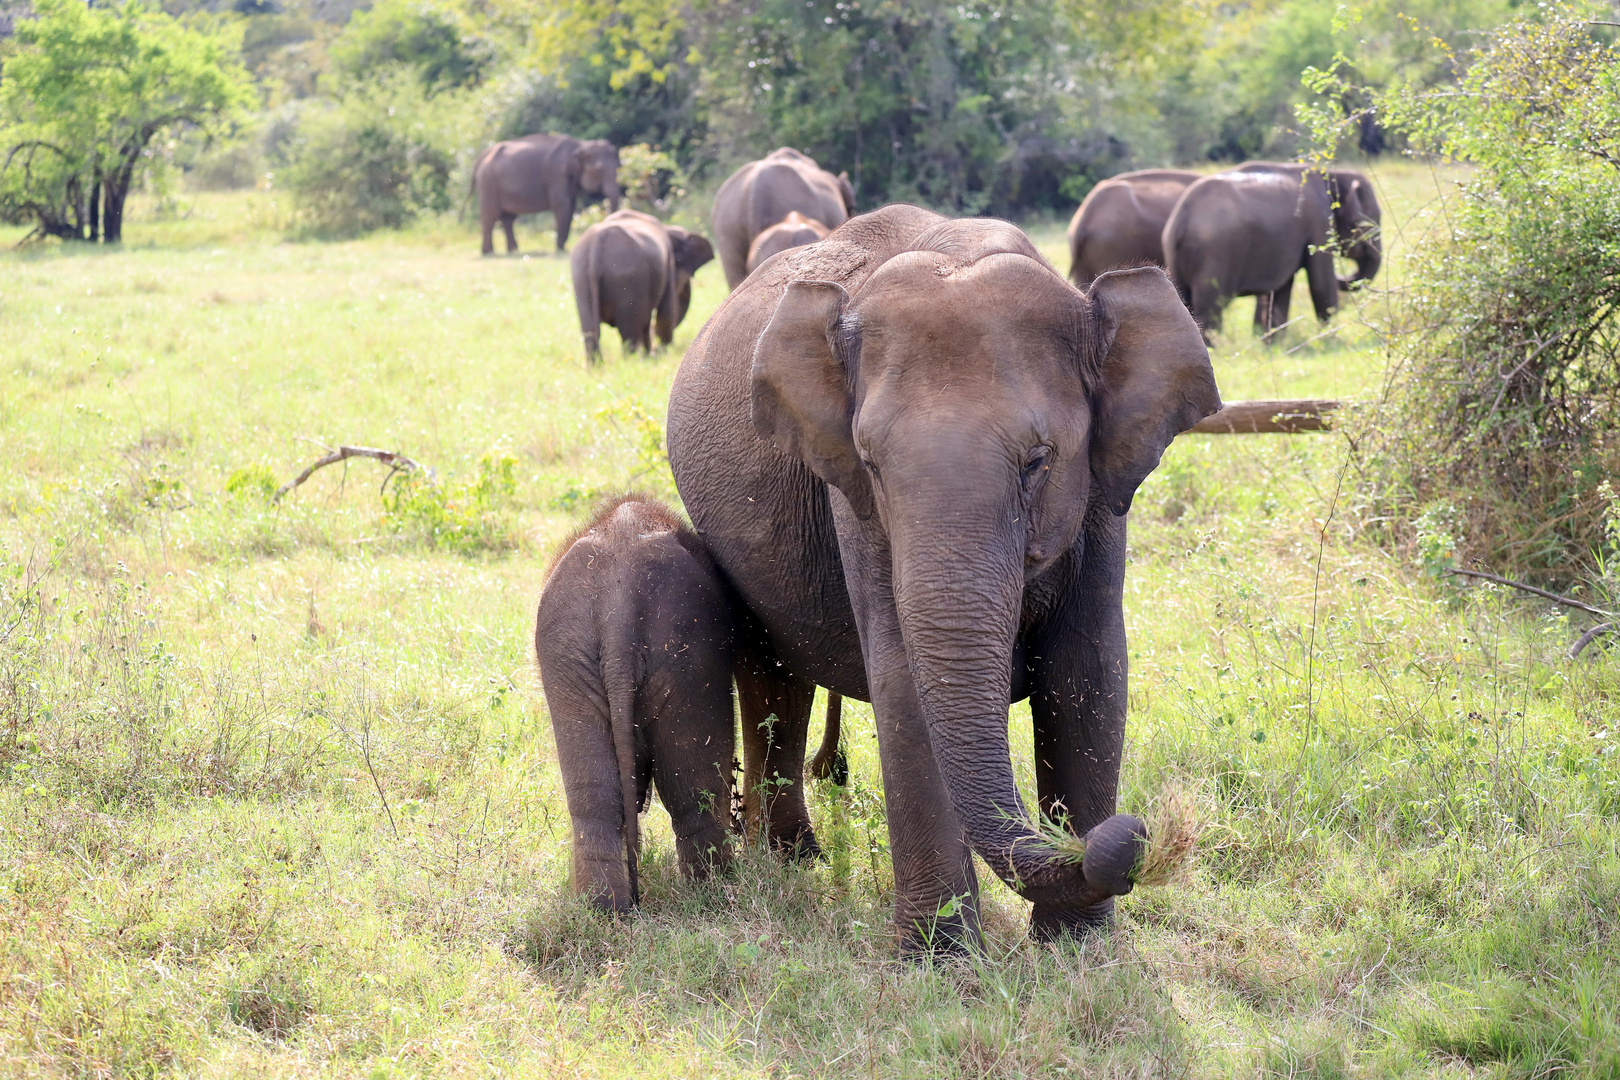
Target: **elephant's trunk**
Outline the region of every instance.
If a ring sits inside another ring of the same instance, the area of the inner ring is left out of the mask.
[[[1099,888],[1079,866],[1059,860],[1033,829],[1012,772],[1008,734],[1011,664],[1022,600],[1027,525],[1017,499],[1000,494],[1018,483],[1013,475],[963,482],[955,468],[932,499],[923,485],[908,485],[907,499],[889,504],[888,521],[893,552],[893,587],[903,640],[936,761],[972,847],[1002,879],[1028,899],[1087,906],[1130,888],[1128,881],[1113,888]],[[963,491],[997,491],[987,506],[963,497]]]
[[[620,210],[622,192],[615,176],[610,176],[607,180],[605,186],[605,194],[609,202],[612,213]]]
[[[1357,270],[1351,277],[1342,283],[1343,287],[1356,288],[1374,278],[1381,266],[1381,246],[1376,238],[1370,237],[1359,241],[1351,246],[1348,255],[1357,264]]]

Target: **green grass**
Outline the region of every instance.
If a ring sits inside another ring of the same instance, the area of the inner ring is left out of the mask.
[[[657,439],[675,359],[725,293],[718,265],[698,274],[693,313],[664,355],[584,367],[565,264],[527,233],[531,259],[479,259],[471,227],[449,219],[351,244],[285,244],[265,194],[187,197],[168,221],[139,206],[121,251],[45,247],[0,255],[0,922],[0,1063],[11,1074],[419,1075],[494,1072],[567,1076],[1620,1076],[1620,669],[1597,648],[1575,665],[1560,658],[1579,626],[1544,605],[1494,591],[1462,592],[1422,575],[1416,554],[1371,545],[1340,436],[1179,439],[1135,503],[1127,597],[1134,669],[1124,808],[1141,809],[1168,783],[1190,790],[1210,828],[1187,881],[1125,898],[1118,935],[1075,950],[1028,944],[1026,904],[987,884],[988,956],[929,968],[894,962],[889,937],[889,870],[870,710],[850,705],[852,784],[811,792],[828,862],[794,870],[751,852],[735,880],[702,888],[679,882],[663,811],[648,813],[644,912],[624,923],[585,912],[566,895],[568,824],[528,639],[543,559],[596,492],[629,484],[668,491]],[[1248,339],[1248,301],[1235,304],[1215,359],[1225,397],[1375,395],[1382,380],[1374,294],[1320,338],[1310,319],[1271,349]],[[397,449],[433,467],[450,495],[383,503],[375,462],[328,468],[277,506],[263,494],[340,440]],[[1384,283],[1395,288],[1434,181],[1410,166],[1381,170],[1392,249]],[[1016,769],[1033,780],[1027,708],[1012,710]],[[476,486],[481,463],[511,460],[512,487]],[[1045,224],[1036,239],[1066,269],[1061,224]]]

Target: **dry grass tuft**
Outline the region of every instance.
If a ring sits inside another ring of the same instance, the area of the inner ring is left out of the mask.
[[[1172,782],[1164,787],[1150,805],[1146,818],[1149,831],[1148,845],[1132,875],[1133,881],[1138,885],[1152,887],[1167,885],[1184,877],[1206,826],[1192,793],[1182,785]]]
[[[1166,785],[1153,800],[1145,817],[1149,832],[1149,843],[1131,877],[1135,884],[1153,887],[1162,886],[1181,879],[1189,866],[1205,826],[1192,793],[1178,783]],[[1066,819],[1041,818],[1034,826],[1041,841],[1058,859],[1071,864],[1084,863],[1086,840],[1069,830]]]

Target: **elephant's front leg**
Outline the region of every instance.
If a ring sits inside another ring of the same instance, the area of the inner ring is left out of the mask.
[[[805,799],[804,762],[815,685],[790,674],[775,661],[746,650],[738,658],[736,674],[744,756],[743,787],[746,833],[756,837],[762,825],[774,849],[795,858],[812,858],[820,855]]]
[[[1084,555],[1054,613],[1030,634],[1027,645],[1038,794],[1042,813],[1065,820],[1072,832],[1080,836],[1115,813],[1126,719],[1128,662],[1122,604],[1126,531],[1124,518],[1116,518],[1099,502],[1093,502],[1084,525]],[[1110,923],[1114,904],[1112,897],[1088,907],[1035,903],[1030,931],[1037,939],[1050,940]]]
[[[978,883],[965,828],[938,766],[907,657],[893,597],[888,543],[853,524],[853,514],[844,509],[840,526],[840,550],[859,631],[878,737],[891,856],[895,881],[895,929],[902,954],[963,952],[981,945]],[[844,500],[833,495],[835,509]]]

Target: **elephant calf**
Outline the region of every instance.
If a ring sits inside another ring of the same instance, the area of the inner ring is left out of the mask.
[[[747,254],[746,271],[751,274],[760,264],[779,252],[818,242],[829,234],[830,229],[820,221],[793,210],[779,222],[762,232],[753,241]]]
[[[667,345],[690,305],[692,275],[715,256],[708,239],[676,226],[669,226],[648,214],[626,209],[611,214],[585,231],[570,257],[574,288],[588,362],[594,362],[600,357],[599,330],[603,322],[618,329],[626,350],[651,351],[651,332],[655,316],[659,340]]]
[[[747,275],[747,256],[755,238],[794,210],[835,230],[854,212],[855,192],[846,175],[834,175],[820,168],[815,160],[797,150],[783,146],[762,159],[741,166],[721,186],[714,198],[712,218],[712,231],[729,288],[736,289]]]
[[[729,815],[734,737],[731,685],[736,633],[734,611],[712,558],[700,540],[661,503],[628,497],[604,508],[556,560],[540,597],[535,629],[535,649],[555,736],[573,834],[573,887],[600,907],[623,913],[637,903],[638,817],[652,780],[672,817],[679,865],[685,875],[701,878],[730,862]]]

